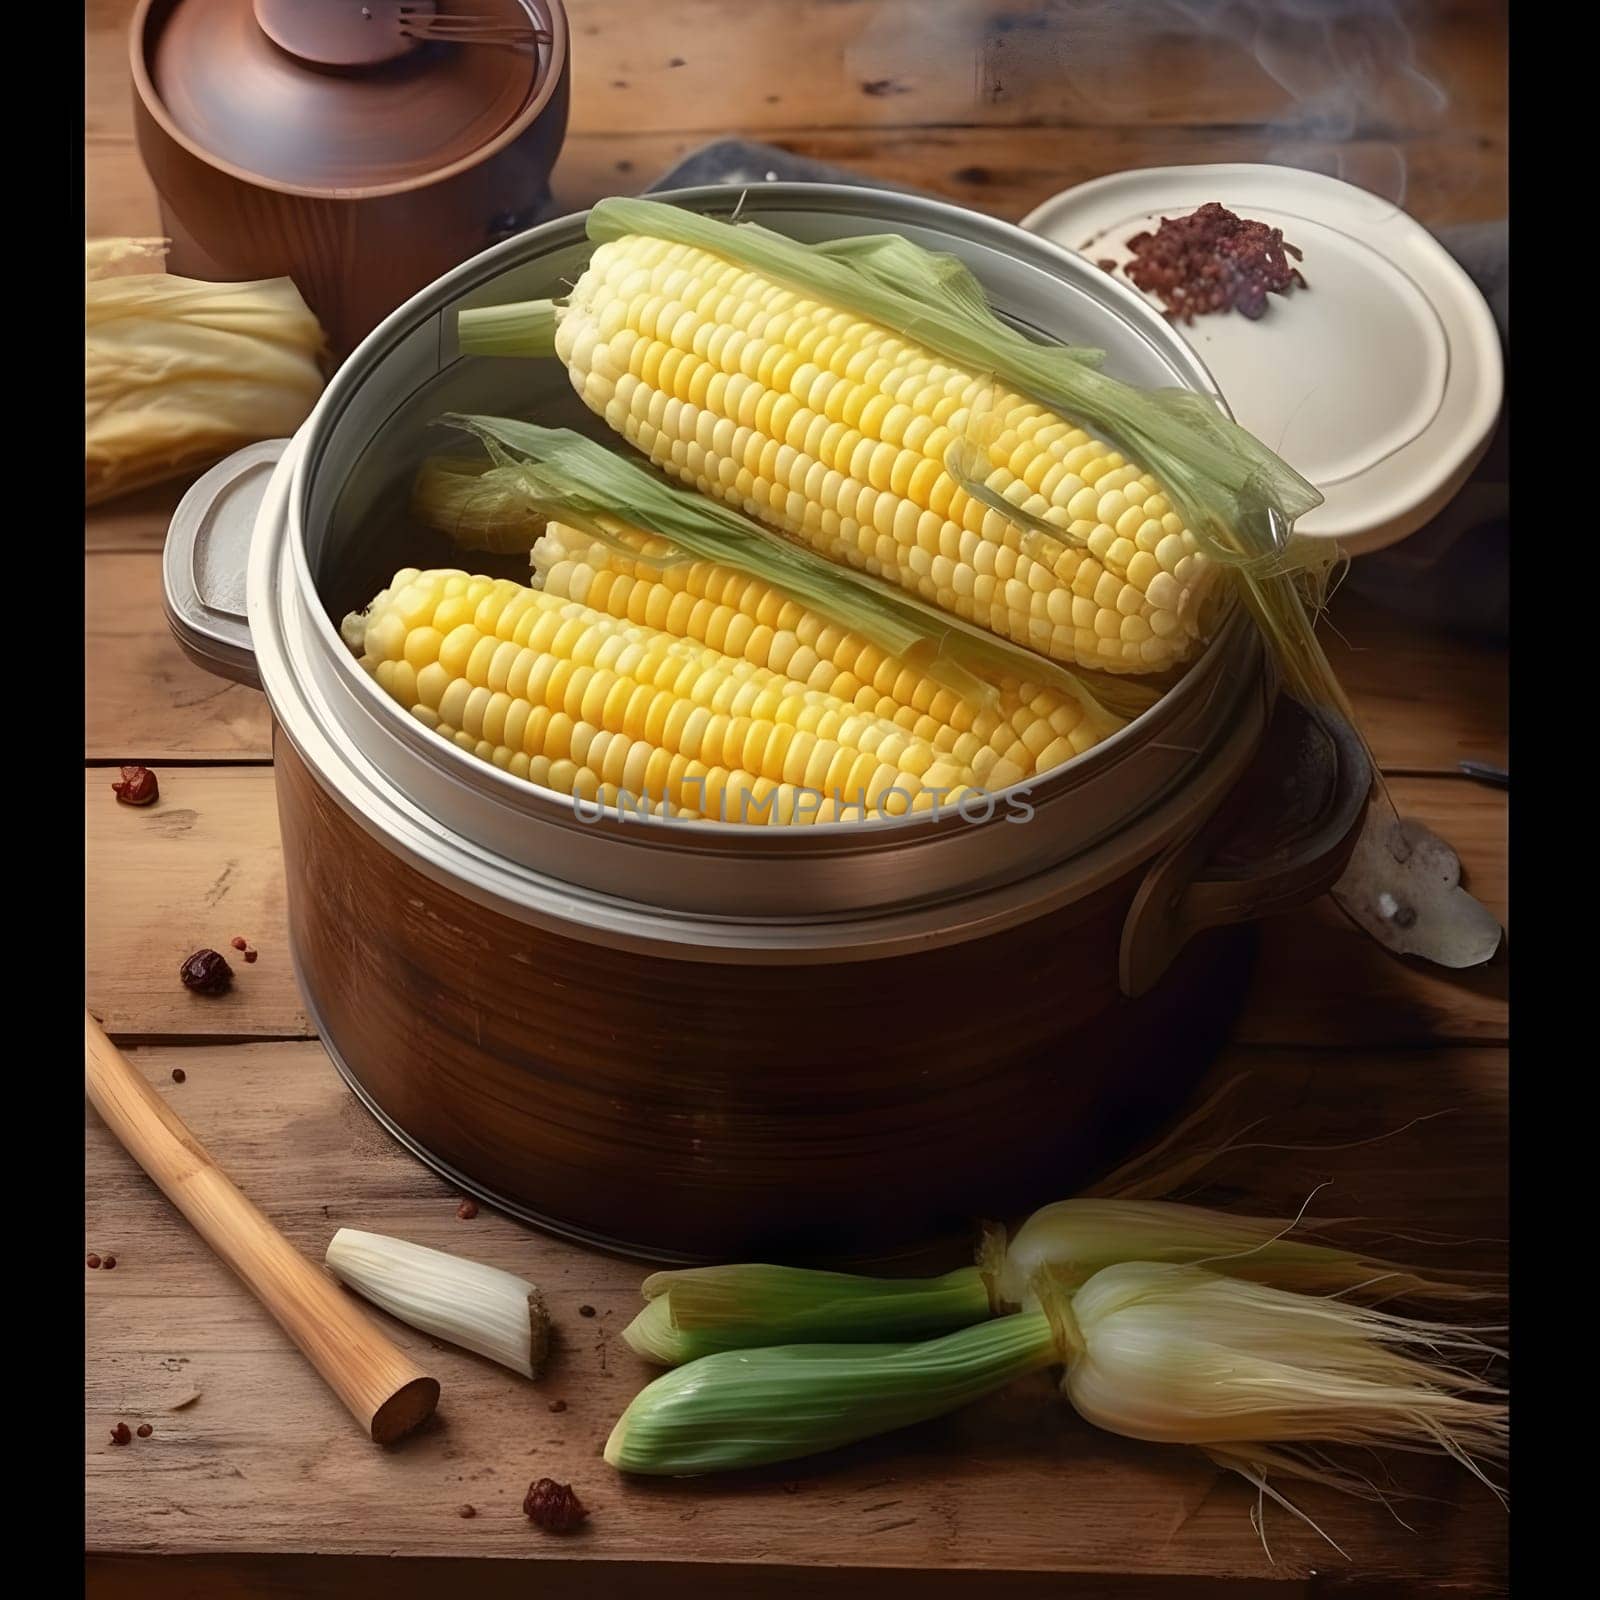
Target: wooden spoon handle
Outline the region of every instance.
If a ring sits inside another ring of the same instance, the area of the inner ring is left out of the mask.
[[[401,1438],[434,1412],[441,1386],[395,1346],[329,1277],[300,1254],[221,1170],[181,1120],[112,1043],[86,1011],[86,1087],[88,1098],[113,1133],[213,1250],[268,1309],[371,1437],[385,1446]]]

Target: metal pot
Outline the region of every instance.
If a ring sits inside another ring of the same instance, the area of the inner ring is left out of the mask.
[[[183,647],[214,671],[263,686],[273,707],[293,953],[308,1007],[346,1079],[400,1139],[464,1187],[532,1222],[632,1253],[670,1260],[748,1252],[829,1255],[910,1245],[950,1223],[1058,1196],[1185,1093],[1223,1033],[1242,988],[1240,923],[1320,894],[1339,876],[1356,838],[1371,775],[1357,740],[1279,700],[1254,632],[1236,617],[1173,692],[1117,736],[1045,779],[996,795],[989,816],[842,823],[790,830],[582,815],[568,797],[532,788],[440,741],[384,697],[339,641],[334,619],[408,564],[459,564],[459,556],[406,521],[406,488],[422,455],[449,442],[430,422],[453,408],[585,420],[560,366],[458,356],[453,312],[467,305],[558,293],[588,252],[581,215],[539,227],[460,266],[397,310],[351,355],[296,438],[242,451],[199,480],[176,513],[165,553],[168,613]],[[924,199],[824,185],[775,185],[750,194],[741,214],[805,239],[890,230],[965,259],[1002,313],[1030,331],[1105,348],[1110,369],[1136,381],[1215,392],[1197,357],[1140,299],[1091,266],[1009,226]],[[706,187],[670,197],[706,211],[730,212],[740,192]]]

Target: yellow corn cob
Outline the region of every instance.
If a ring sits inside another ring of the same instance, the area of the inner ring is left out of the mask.
[[[551,522],[532,548],[534,583],[547,593],[635,623],[667,630],[788,676],[898,725],[971,769],[979,783],[992,790],[1047,771],[1092,747],[1111,727],[1097,722],[1076,698],[1045,687],[999,678],[996,707],[975,706],[898,658],[892,657],[758,578],[714,562],[698,560],[663,566],[636,560],[567,526]],[[671,549],[669,542],[630,529],[613,533],[645,557],[660,557]]]
[[[671,815],[776,823],[904,814],[957,803],[976,783],[971,769],[890,721],[783,675],[659,629],[643,627],[523,585],[457,571],[404,569],[365,611],[346,617],[341,633],[379,685],[412,715],[462,748],[528,781],[592,802]]]
[[[630,235],[598,246],[557,322],[556,348],[584,402],[667,472],[785,530],[827,556],[892,581],[950,612],[1057,660],[1115,672],[1152,673],[1182,664],[1206,630],[1218,576],[1153,478],[1079,427],[865,319],[818,302],[703,249]],[[947,467],[952,447],[978,450],[985,488],[1063,532],[1064,544],[1031,532],[966,493]]]

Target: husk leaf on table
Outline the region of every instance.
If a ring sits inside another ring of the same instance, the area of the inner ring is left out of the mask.
[[[86,242],[85,501],[90,505],[208,464],[248,442],[292,434],[309,413],[321,390],[322,331],[292,282],[286,278],[244,283],[209,283],[160,272],[166,241],[155,239],[108,239]]]

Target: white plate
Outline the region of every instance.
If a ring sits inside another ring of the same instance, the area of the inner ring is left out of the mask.
[[[1175,325],[1206,363],[1237,419],[1318,487],[1326,502],[1299,521],[1299,532],[1337,540],[1351,554],[1380,549],[1414,532],[1457,492],[1490,441],[1503,399],[1503,366],[1498,333],[1490,310],[1471,279],[1427,231],[1392,203],[1326,175],[1281,166],[1229,164],[1140,169],[1092,181],[1045,201],[1021,225],[1072,251],[1126,265],[1128,238],[1209,201],[1276,227],[1302,251],[1307,290],[1268,296],[1268,310],[1257,322],[1230,311]],[[1119,270],[1116,281],[1138,293]]]

